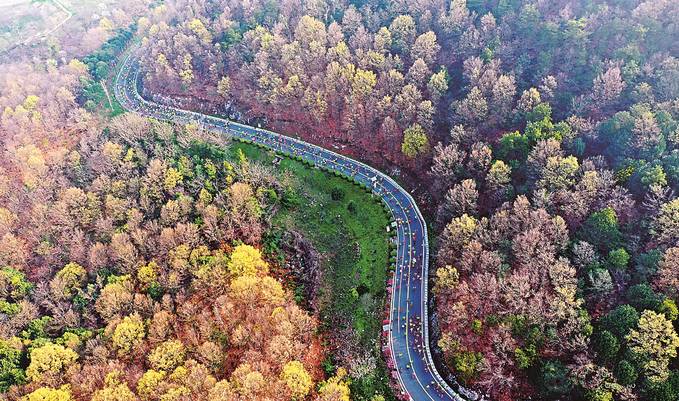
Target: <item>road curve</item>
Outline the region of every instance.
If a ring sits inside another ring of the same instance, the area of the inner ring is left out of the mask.
[[[464,401],[443,379],[435,368],[429,347],[428,304],[428,271],[429,249],[426,224],[413,198],[390,177],[367,165],[318,146],[262,129],[241,124],[220,118],[158,104],[142,98],[138,91],[139,63],[132,50],[124,59],[115,80],[115,96],[124,108],[155,119],[186,124],[191,122],[201,124],[206,128],[235,138],[260,144],[280,153],[305,159],[318,167],[336,171],[372,188],[374,194],[380,196],[391,212],[397,225],[397,251],[396,268],[389,280],[390,311],[384,325],[384,332],[389,340],[384,350],[392,377],[401,385],[401,399],[417,401]]]

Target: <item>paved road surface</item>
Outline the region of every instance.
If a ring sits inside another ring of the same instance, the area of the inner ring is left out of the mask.
[[[461,400],[460,396],[446,384],[434,367],[429,347],[427,305],[428,295],[427,280],[429,251],[425,222],[412,197],[390,177],[369,166],[321,147],[265,130],[215,117],[170,107],[147,101],[140,96],[137,89],[139,70],[138,61],[131,52],[125,59],[116,79],[115,96],[124,108],[157,119],[182,123],[197,122],[207,128],[237,138],[258,143],[278,152],[292,156],[300,156],[320,167],[332,169],[372,187],[373,193],[381,197],[393,214],[393,220],[397,222],[397,259],[395,271],[391,277],[389,286],[391,309],[386,329],[389,337],[387,353],[392,377],[399,382],[402,390],[400,395],[404,400],[425,401]]]

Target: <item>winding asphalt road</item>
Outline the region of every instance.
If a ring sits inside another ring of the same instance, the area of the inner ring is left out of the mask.
[[[426,401],[463,400],[443,379],[436,370],[429,350],[429,332],[427,311],[428,293],[427,287],[429,248],[425,222],[413,198],[390,177],[367,165],[318,146],[262,129],[211,116],[158,104],[142,98],[138,91],[139,64],[132,51],[124,60],[115,80],[115,96],[125,109],[153,118],[180,123],[200,123],[206,128],[239,139],[258,143],[285,155],[301,157],[319,167],[336,171],[372,188],[373,193],[381,197],[390,210],[396,223],[397,258],[395,270],[389,281],[388,288],[391,306],[384,330],[388,337],[388,344],[385,350],[392,377],[401,387],[400,397],[405,400]]]

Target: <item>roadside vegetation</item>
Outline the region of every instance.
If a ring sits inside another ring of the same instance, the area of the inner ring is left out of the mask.
[[[81,92],[83,107],[90,112],[101,111],[110,117],[122,114],[124,110],[115,97],[113,87],[116,75],[119,65],[117,61],[122,55],[126,47],[132,38],[133,34],[136,29],[136,24],[132,24],[129,28],[121,29],[116,30],[114,35],[103,44],[102,47],[83,58],[82,61],[86,64],[90,77],[81,77],[83,87]]]
[[[391,396],[387,381],[388,374],[379,347],[379,341],[384,303],[389,253],[387,227],[389,219],[381,203],[363,188],[346,179],[286,157],[281,159],[277,167],[279,179],[285,182],[281,207],[273,216],[271,228],[263,245],[275,259],[280,252],[285,231],[296,231],[309,240],[319,255],[320,273],[315,285],[320,285],[313,301],[301,299],[305,289],[298,289],[299,302],[312,302],[320,317],[322,334],[331,353],[324,363],[327,373],[332,373],[340,365],[346,367],[353,379],[351,386],[354,399],[370,400],[375,393]],[[270,165],[276,157],[273,152],[266,151],[249,144],[235,143],[229,148],[233,159],[237,158],[240,151],[251,160]]]

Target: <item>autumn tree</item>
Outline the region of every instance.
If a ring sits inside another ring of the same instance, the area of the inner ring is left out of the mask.
[[[114,371],[106,375],[104,388],[97,390],[92,397],[92,401],[117,401],[130,400],[135,401],[140,399],[130,390],[128,385],[120,380],[121,372]]]
[[[268,265],[262,258],[260,251],[253,247],[248,245],[238,245],[231,254],[228,266],[229,272],[233,277],[252,276],[266,274],[268,271]]]
[[[302,399],[309,393],[312,383],[311,377],[300,361],[290,361],[284,365],[281,374],[281,378],[285,383],[291,394],[294,399]]]
[[[38,381],[46,374],[58,374],[72,364],[78,359],[78,355],[72,350],[56,344],[49,343],[34,349],[30,352],[30,363],[26,370],[26,375],[29,380],[34,381]]]
[[[389,32],[391,33],[392,43],[392,47],[398,52],[404,54],[408,54],[415,40],[416,28],[414,19],[409,15],[398,15],[391,23],[389,27]],[[423,42],[427,42],[426,38]]]
[[[658,266],[658,270],[655,282],[656,286],[666,294],[675,298],[679,295],[679,248],[673,247],[666,250]]]
[[[60,388],[40,387],[26,396],[26,401],[75,401],[68,386],[65,386]]]
[[[411,55],[414,60],[421,59],[428,65],[432,65],[436,58],[436,57],[440,50],[440,46],[437,42],[436,33],[429,31],[418,36],[413,45],[411,51]]]
[[[349,401],[350,397],[350,389],[348,383],[344,380],[346,376],[346,372],[344,369],[340,368],[333,377],[322,383],[321,384],[316,401]]]
[[[644,360],[642,365],[649,380],[656,383],[666,380],[669,374],[668,367],[670,359],[676,357],[676,350],[679,345],[679,339],[670,321],[666,319],[664,315],[648,310],[641,314],[638,325],[638,329],[633,329],[626,337],[630,349],[638,356]]]
[[[183,362],[185,355],[185,346],[179,341],[174,340],[168,341],[162,343],[151,352],[148,357],[149,362],[155,371],[171,371]]]
[[[657,240],[660,244],[675,245],[679,242],[679,198],[666,203],[662,205],[658,215],[653,222],[652,232]]]
[[[127,356],[141,345],[145,335],[145,328],[140,316],[135,314],[123,318],[121,322],[115,325],[111,338],[114,346],[121,356]]]

